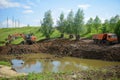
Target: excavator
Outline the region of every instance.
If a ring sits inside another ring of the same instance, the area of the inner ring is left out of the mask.
[[[36,42],[36,36],[32,36],[34,35],[32,33],[28,34],[18,33],[14,33],[16,34],[8,35],[8,36],[6,40],[6,45],[10,44],[12,41],[20,37],[24,39],[25,40],[20,43],[22,44],[29,44],[30,45]]]

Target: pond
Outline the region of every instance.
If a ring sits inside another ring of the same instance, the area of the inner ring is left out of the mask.
[[[12,59],[11,62],[13,64],[12,66],[17,72],[22,73],[22,72],[26,73],[30,73],[34,72],[35,73],[50,72],[56,72],[71,71],[86,70],[93,68],[94,69],[100,68],[108,66],[116,65],[120,65],[120,62],[115,62],[103,61],[99,60],[83,59],[71,57],[64,57],[58,58],[60,57],[54,57],[50,55],[46,54],[39,54],[39,56],[35,54],[34,53],[33,60],[31,55],[30,54],[31,58],[28,58],[30,57],[23,59],[25,60],[21,59]]]

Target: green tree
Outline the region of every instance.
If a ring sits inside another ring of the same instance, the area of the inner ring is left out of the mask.
[[[83,19],[84,21],[84,15],[83,10],[79,9],[78,10],[76,14],[75,13],[74,23],[74,27],[73,31],[75,32],[73,32],[76,36],[76,40],[79,40],[80,36],[80,32],[81,34],[83,27],[84,23]]]
[[[99,17],[97,15],[94,20],[94,27],[98,34],[98,31],[101,26],[101,21]]]
[[[119,19],[119,15],[115,15],[117,16],[111,18],[110,21],[110,26],[109,30],[110,32],[114,32],[115,27],[117,22],[118,22],[120,18]]]
[[[73,34],[73,30],[74,18],[74,14],[72,10],[71,10],[68,15],[67,18],[67,22],[66,33],[69,34]]]
[[[53,20],[51,15],[51,11],[50,10],[46,12],[45,11],[44,19],[43,17],[43,22],[42,22],[40,30],[44,36],[48,39],[49,39],[51,34],[52,34],[54,30],[53,29]]]
[[[115,23],[116,23],[120,20],[120,16],[118,15],[117,15],[113,18],[115,18]]]
[[[73,33],[74,21],[74,14],[72,10],[71,10],[68,15],[66,21],[67,19],[66,25],[65,23],[66,27],[66,33],[70,35],[69,36],[70,39],[73,38]]]
[[[58,24],[57,28],[61,33],[61,38],[65,37],[64,36],[65,30],[65,25],[64,20],[65,22],[64,17],[64,13],[61,13],[58,21],[57,22],[57,26]]]
[[[103,24],[101,29],[102,33],[104,33],[108,32],[109,28],[109,21],[106,19]]]
[[[94,21],[93,20],[91,17],[87,22],[86,25],[87,29],[87,33],[91,33],[93,26]]]
[[[120,43],[120,20],[119,20],[116,25],[114,31],[116,34],[118,38],[118,42]]]

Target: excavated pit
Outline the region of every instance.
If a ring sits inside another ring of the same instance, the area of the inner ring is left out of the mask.
[[[40,53],[44,53],[53,54],[59,57],[69,56],[81,58],[93,59],[97,59],[111,61],[120,61],[120,44],[112,45],[108,46],[104,45],[100,45],[94,44],[92,40],[81,40],[77,41],[64,39],[53,39],[49,40],[39,41],[38,42],[32,45],[11,45],[13,44],[6,46],[0,46],[0,53],[1,55],[6,54],[8,55],[13,54],[23,54]]]

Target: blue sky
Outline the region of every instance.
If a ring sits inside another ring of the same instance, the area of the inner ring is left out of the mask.
[[[23,26],[28,24],[37,26],[40,25],[40,20],[42,20],[46,11],[50,10],[52,11],[52,15],[54,22],[54,26],[56,23],[56,19],[57,21],[61,12],[65,12],[64,13],[66,17],[70,10],[73,10],[74,14],[75,14],[78,9],[80,8],[84,10],[84,21],[86,22],[90,17],[95,18],[96,15],[99,16],[102,21],[102,23],[105,19],[109,19],[113,16],[118,15],[116,14],[120,15],[120,10],[119,3],[120,5],[120,0],[0,0],[0,27],[6,27],[7,20],[7,16],[9,20],[8,19],[9,26],[10,28],[13,24],[12,25],[13,21],[12,23],[13,17],[15,21],[16,19],[16,25],[18,20],[20,21],[20,26]]]

